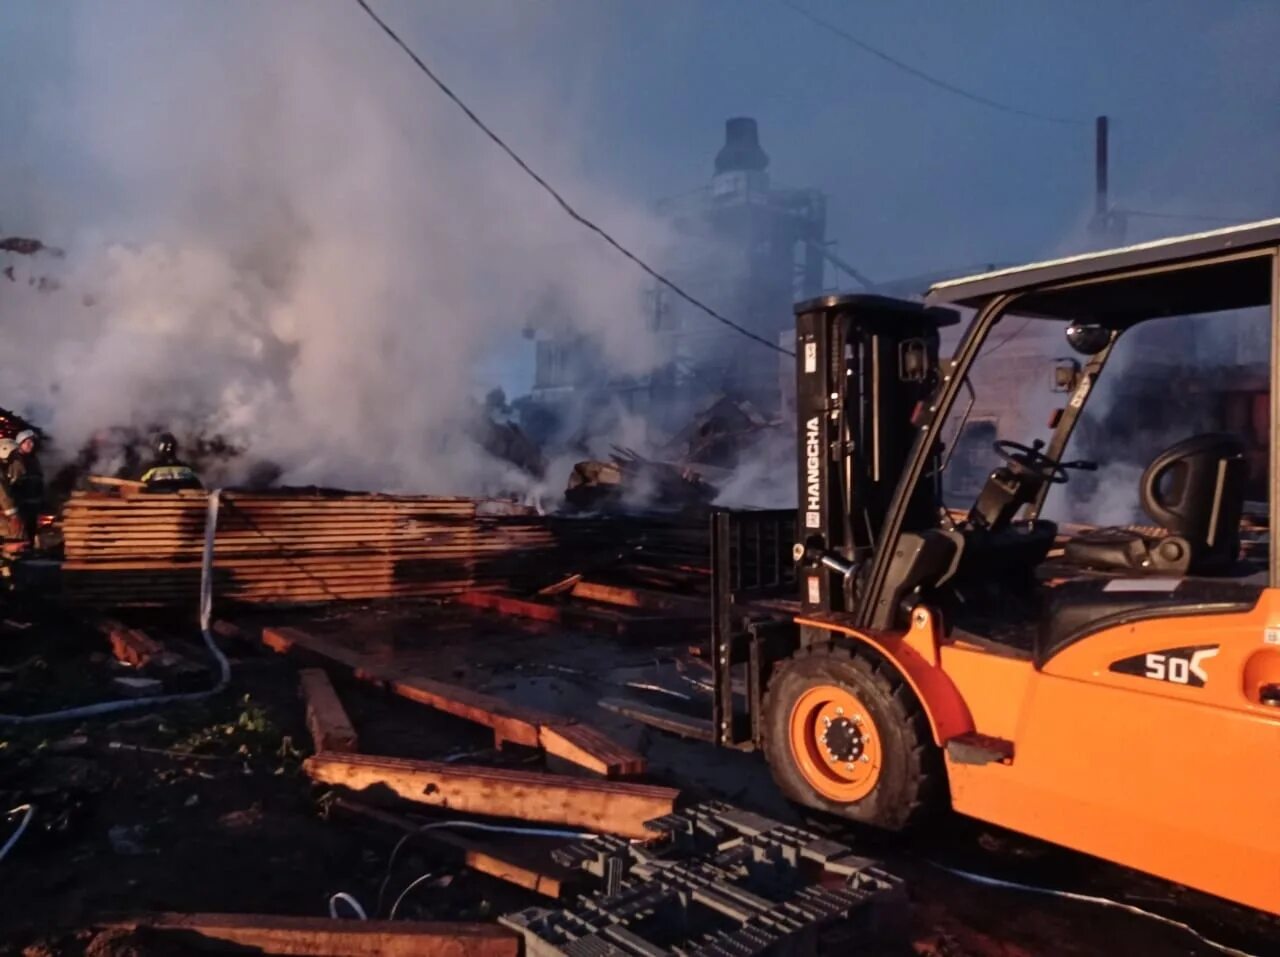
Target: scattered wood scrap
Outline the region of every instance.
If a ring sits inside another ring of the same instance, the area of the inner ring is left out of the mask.
[[[254,952],[275,955],[312,955],[328,957],[520,957],[520,937],[494,924],[365,920],[361,921],[310,917],[227,914],[155,914],[103,925],[107,927],[146,933],[194,948],[226,950],[227,946],[254,948]]]
[[[708,616],[705,611],[676,613],[668,611],[657,612],[640,609],[629,611],[579,604],[564,604],[528,599],[499,590],[462,592],[456,599],[461,604],[507,616],[555,624],[568,629],[635,640],[650,640],[670,637],[673,633],[705,629]]]
[[[312,736],[315,752],[349,753],[358,753],[358,737],[335,690],[325,672],[319,669],[305,669],[300,672],[300,689],[305,701],[307,726]]]
[[[464,813],[552,823],[634,838],[652,837],[643,824],[672,812],[680,792],[666,787],[575,778],[536,772],[458,765],[398,758],[321,753],[305,760],[304,771],[316,782],[360,791],[371,788],[384,789],[413,802]]]
[[[600,733],[567,718],[522,707],[471,689],[415,674],[347,647],[337,640],[314,635],[289,626],[263,629],[261,642],[278,653],[305,652],[348,667],[359,679],[385,686],[397,695],[491,728],[499,745],[507,741],[524,746],[538,748],[607,777],[627,776],[642,773],[645,767],[644,757],[613,742]]]
[[[137,668],[143,667],[165,654],[164,646],[139,629],[129,628],[116,620],[105,619],[98,623],[100,630],[107,636],[113,656],[122,663]]]
[[[477,839],[460,830],[441,828],[423,828],[424,822],[339,796],[330,803],[330,810],[375,822],[414,836],[416,841],[436,846],[454,857],[458,863],[477,871],[550,898],[559,898],[582,882],[582,872],[556,864],[546,851],[549,846],[564,846],[568,841],[543,838],[517,839],[504,834],[499,842]],[[532,846],[535,842],[542,851],[539,855]]]

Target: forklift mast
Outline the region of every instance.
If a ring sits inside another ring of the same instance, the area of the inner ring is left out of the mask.
[[[940,329],[960,321],[955,311],[874,295],[846,295],[815,299],[796,305],[796,409],[798,418],[799,500],[796,558],[801,561],[800,598],[805,612],[854,610],[857,574],[872,551],[917,433],[916,421],[938,384]],[[936,480],[921,483],[912,498],[903,531],[936,526],[939,497]]]

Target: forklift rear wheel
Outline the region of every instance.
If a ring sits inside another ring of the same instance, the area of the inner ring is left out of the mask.
[[[911,692],[887,666],[841,647],[829,646],[802,651],[777,667],[768,688],[765,703],[765,749],[773,777],[785,794],[793,801],[880,827],[897,830],[908,826],[928,808],[936,791],[938,760],[921,707]]]

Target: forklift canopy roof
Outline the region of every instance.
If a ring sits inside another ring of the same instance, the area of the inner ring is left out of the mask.
[[[979,274],[935,284],[925,300],[928,305],[956,304],[977,308],[995,295],[1018,294],[1010,309],[1020,314],[1121,325],[1163,315],[1183,315],[1266,304],[1271,298],[1271,270],[1268,258],[1248,255],[1280,245],[1280,218]],[[1119,281],[1097,282],[1115,276]]]

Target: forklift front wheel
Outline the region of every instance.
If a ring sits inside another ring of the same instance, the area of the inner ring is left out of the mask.
[[[791,754],[808,783],[827,799],[844,803],[860,800],[873,790],[879,780],[882,762],[881,735],[867,707],[848,688],[835,684],[817,684],[801,694],[792,707],[789,725],[789,742]]]
[[[887,666],[838,646],[806,650],[777,667],[766,694],[766,752],[774,779],[793,801],[884,828],[900,829],[910,824],[931,801],[937,781],[935,751],[921,707],[909,690]]]

